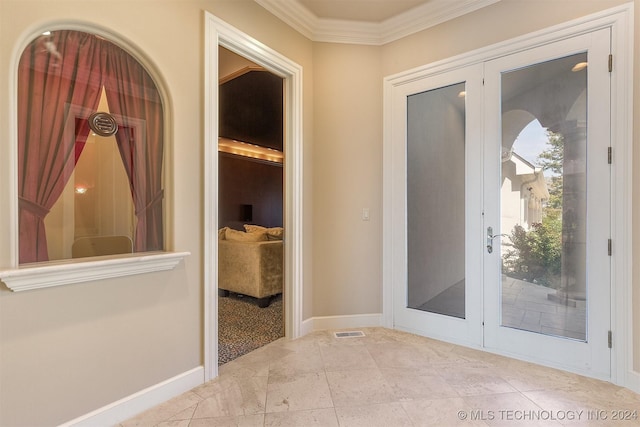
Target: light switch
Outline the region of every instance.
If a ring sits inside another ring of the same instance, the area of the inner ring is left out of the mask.
[[[362,220],[365,221],[369,221],[370,219],[370,215],[369,208],[363,208],[362,213]]]

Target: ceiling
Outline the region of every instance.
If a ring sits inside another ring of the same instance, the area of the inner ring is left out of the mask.
[[[428,2],[430,0],[297,0],[301,5],[306,8],[318,18],[327,19],[334,19],[367,22],[380,22],[405,12],[415,7]]]
[[[313,41],[325,42],[381,45],[401,38],[497,2],[501,0],[254,0],[270,12]]]

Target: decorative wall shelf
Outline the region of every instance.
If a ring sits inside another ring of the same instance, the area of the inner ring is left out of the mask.
[[[66,260],[66,261],[27,265],[14,269],[0,271],[0,280],[6,284],[9,289],[15,292],[45,288],[92,281],[174,269],[180,261],[190,254],[190,252],[150,252],[148,253],[93,258]]]

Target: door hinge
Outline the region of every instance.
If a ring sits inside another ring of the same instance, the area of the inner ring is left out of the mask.
[[[608,70],[611,74],[612,71],[613,65],[613,55],[611,54],[609,54],[608,63]]]
[[[612,349],[612,332],[610,329],[608,332],[608,339],[607,337],[608,343],[608,348]]]
[[[612,147],[608,147],[608,164],[612,164]]]
[[[608,255],[611,256],[612,254],[612,239],[608,239]]]

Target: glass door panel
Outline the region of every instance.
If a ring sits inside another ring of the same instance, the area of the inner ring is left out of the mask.
[[[502,150],[501,157],[501,194],[502,320],[501,325],[534,332],[586,341],[587,292],[586,278],[587,132],[587,53],[580,53],[501,73]]]
[[[407,96],[407,230],[408,276],[407,307],[414,309],[465,319],[465,87],[465,83],[460,83]]]
[[[609,29],[604,29],[492,60],[485,64],[485,99],[488,106],[485,117],[484,172],[484,224],[486,248],[484,259],[484,344],[488,348],[540,363],[563,367],[604,379],[610,375],[610,352],[607,342],[610,325],[610,257],[607,250],[607,242],[610,236],[610,166],[607,160],[607,149],[610,144],[610,77],[607,65],[610,41]]]
[[[474,347],[481,345],[482,335],[482,282],[482,259],[483,241],[477,237],[483,235],[482,210],[482,153],[481,132],[475,131],[482,128],[481,104],[482,100],[482,64],[475,64],[444,74],[435,74],[394,87],[389,96],[393,124],[389,130],[394,142],[386,157],[392,165],[392,200],[385,215],[393,219],[390,246],[394,264],[393,277],[393,327],[414,333]]]

